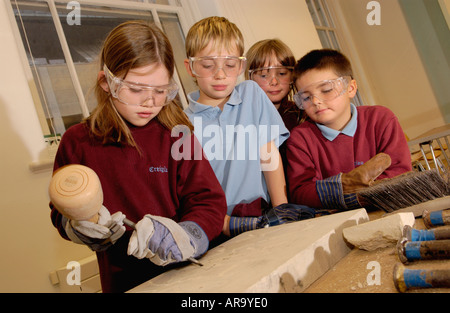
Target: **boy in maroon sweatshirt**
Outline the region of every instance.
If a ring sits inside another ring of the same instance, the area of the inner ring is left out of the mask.
[[[347,58],[336,50],[323,49],[312,51],[298,61],[294,70],[294,82],[298,92],[295,96],[295,100],[300,109],[305,110],[308,118],[305,122],[293,129],[287,143],[287,179],[291,203],[300,203],[311,207],[329,209],[351,209],[360,207],[356,194],[358,188],[369,186],[375,179],[390,178],[411,170],[411,161],[409,149],[402,129],[396,117],[388,108],[380,106],[355,106],[351,102],[357,91],[357,84],[353,77],[351,66]]]

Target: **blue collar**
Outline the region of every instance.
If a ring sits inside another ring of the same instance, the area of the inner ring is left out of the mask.
[[[349,122],[342,131],[338,131],[317,123],[316,124],[319,129],[324,137],[330,141],[332,141],[341,133],[346,135],[350,137],[353,137],[357,129],[357,110],[355,105],[350,103],[351,107],[351,114],[352,116]]]
[[[198,113],[212,108],[211,106],[207,105],[197,102],[200,96],[200,92],[201,91],[197,90],[188,94],[189,107],[193,113]],[[239,93],[236,89],[234,89],[231,94],[226,104],[231,105],[238,105],[243,102],[242,101],[242,100]]]

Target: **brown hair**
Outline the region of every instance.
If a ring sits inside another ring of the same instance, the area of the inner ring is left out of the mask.
[[[242,33],[235,24],[223,17],[212,16],[201,20],[194,24],[190,29],[187,35],[185,44],[187,57],[192,57],[207,46],[212,41],[214,45],[214,48],[224,48],[228,50],[235,47],[238,49],[240,56],[242,56],[244,52],[244,42]]]
[[[247,67],[245,73],[245,79],[250,79],[249,71],[255,69],[264,67],[266,63],[266,60],[271,60],[273,55],[282,66],[290,66],[294,67],[296,65],[296,61],[292,51],[285,43],[278,39],[267,39],[256,42],[252,47],[250,47],[246,54],[247,62]],[[297,123],[300,124],[305,120],[305,116],[304,111],[298,109],[296,105],[288,106],[282,114],[290,112],[297,114]],[[290,83],[290,92],[281,100],[281,104],[284,105],[290,102],[293,102],[293,97],[295,92],[294,85]],[[269,66],[273,66],[270,63]]]
[[[113,29],[106,38],[100,56],[100,70],[103,70],[104,63],[115,76],[125,78],[128,72],[132,69],[155,63],[162,64],[167,70],[171,79],[173,76],[175,63],[172,48],[168,39],[162,31],[155,26],[151,26],[142,21],[130,21],[121,24]],[[95,87],[95,93],[97,100],[97,106],[86,120],[93,135],[103,139],[103,143],[123,143],[137,147],[129,128],[112,103],[110,93],[105,91],[101,85],[102,81],[98,80]],[[159,122],[170,130],[177,125],[186,125],[193,132],[193,126],[177,102],[173,101],[161,109],[157,116]]]
[[[352,68],[350,62],[346,56],[336,50],[330,49],[319,49],[317,50],[313,50],[308,53],[300,59],[298,61],[294,69],[294,82],[302,75],[306,72],[313,69],[321,70],[326,69],[330,69],[334,71],[338,76],[349,76],[353,77],[353,73]]]
[[[294,67],[296,63],[295,58],[291,50],[285,43],[278,39],[267,39],[256,42],[246,53],[247,63],[247,68],[245,74],[246,79],[249,79],[249,75],[248,71],[259,68],[264,67],[266,60],[271,59],[273,55],[279,62],[283,66],[290,66]]]

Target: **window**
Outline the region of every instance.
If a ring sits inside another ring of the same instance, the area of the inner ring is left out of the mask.
[[[306,0],[308,8],[316,29],[323,48],[335,49],[336,50],[341,51],[337,35],[337,30],[334,23],[332,18],[328,9],[327,3],[323,0]],[[356,106],[363,105],[359,90],[352,101]]]
[[[325,3],[321,0],[306,0],[307,5],[323,47],[337,50],[341,50],[340,49],[336,36],[335,27],[333,22],[331,18],[327,7]]]
[[[98,57],[104,38],[114,27],[127,20],[143,20],[157,25],[165,32],[174,48],[176,63],[175,78],[181,87],[179,98],[184,106],[186,103],[185,94],[195,89],[195,84],[185,71],[183,63],[185,58],[184,47],[184,34],[181,22],[183,18],[181,9],[174,0],[137,0],[133,1],[103,0],[78,1],[60,0],[39,0],[29,1],[9,0],[30,68],[30,74],[35,86],[34,100],[45,138],[50,144],[57,142],[68,127],[80,122],[83,118],[88,116],[96,104],[92,91],[99,68]]]

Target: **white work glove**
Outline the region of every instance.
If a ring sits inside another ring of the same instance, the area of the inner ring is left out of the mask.
[[[185,261],[192,257],[197,257],[205,253],[209,245],[209,241],[203,230],[194,222],[185,222],[177,223],[171,219],[163,217],[150,215],[145,215],[143,219],[136,224],[135,230],[131,236],[128,247],[128,255],[132,255],[139,259],[147,258],[157,265],[164,266],[171,263]]]
[[[99,217],[97,223],[95,223],[88,221],[81,221],[71,220],[63,217],[63,223],[65,223],[65,231],[69,238],[75,243],[87,245],[92,251],[104,251],[118,240],[125,232],[125,227],[123,224],[123,220],[125,219],[125,215],[121,212],[117,212],[111,215],[109,211],[103,206],[102,206],[98,213]]]

